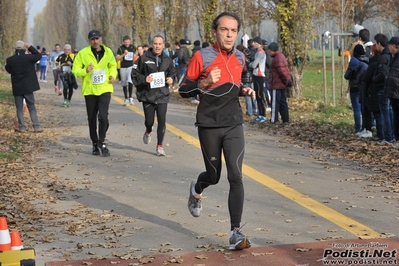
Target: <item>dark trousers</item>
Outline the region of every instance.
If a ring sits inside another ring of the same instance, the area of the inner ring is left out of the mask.
[[[392,107],[389,98],[385,96],[383,90],[379,91],[378,92],[378,99],[381,117],[382,126],[384,134],[384,139],[387,141],[392,141],[394,138],[393,130],[392,123],[393,125],[392,118]]]
[[[272,94],[271,119],[271,123],[273,123],[278,122],[279,118],[278,117],[280,113],[281,117],[281,118],[283,122],[289,122],[289,113],[287,100],[286,91],[285,89],[280,89],[276,90],[272,90]]]
[[[63,85],[63,93],[64,99],[72,100],[71,99],[73,94],[73,90],[74,90],[69,82],[69,81],[65,75],[60,75],[61,80]]]
[[[145,123],[146,131],[147,133],[151,133],[154,122],[155,117],[155,113],[156,111],[157,119],[157,145],[162,145],[163,142],[166,129],[166,119],[167,107],[167,103],[161,103],[155,104],[153,103],[143,102],[143,107],[145,119],[144,125]]]
[[[206,170],[199,175],[195,189],[199,195],[208,186],[217,184],[220,180],[222,165],[222,149],[224,154],[227,170],[227,176],[230,187],[228,199],[228,206],[230,215],[231,229],[240,227],[241,218],[243,210],[244,196],[244,189],[242,179],[242,165],[243,161],[245,144],[244,139],[243,125],[238,125],[236,126],[217,128],[198,128],[198,134]]]
[[[361,92],[362,96],[361,108],[362,118],[362,125],[366,130],[371,131],[372,126],[373,122],[373,114],[369,109],[367,103],[369,100],[369,98],[367,94],[363,92]]]
[[[125,99],[132,98],[133,86],[133,84],[129,83],[128,86],[123,86],[123,91]]]
[[[256,93],[256,98],[258,110],[258,115],[261,116],[265,116],[265,96],[264,92],[265,82],[265,77],[253,75],[253,86]]]
[[[85,96],[85,98],[88,120],[90,137],[93,143],[100,143],[104,142],[106,137],[106,133],[109,127],[109,121],[108,116],[109,106],[111,98],[111,93],[107,92],[98,96],[93,95],[89,95]],[[98,135],[97,132],[97,116],[98,118],[98,125],[99,123],[98,130]]]
[[[390,98],[391,103],[392,107],[393,115],[393,126],[394,136],[396,140],[399,140],[399,120],[398,122],[399,116],[399,99],[394,98]]]
[[[383,119],[380,112],[372,112],[373,116],[376,122],[376,128],[377,132],[376,136],[381,139],[385,139],[384,134],[383,127],[383,123],[382,119]]]

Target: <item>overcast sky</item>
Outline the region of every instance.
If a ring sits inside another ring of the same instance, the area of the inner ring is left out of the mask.
[[[29,28],[32,27],[33,27],[33,19],[36,14],[42,11],[46,4],[46,1],[48,0],[30,0],[29,7],[30,5],[29,18]]]

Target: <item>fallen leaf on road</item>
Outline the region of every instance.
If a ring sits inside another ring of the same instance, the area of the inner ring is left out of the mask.
[[[206,255],[202,254],[200,255],[195,256],[195,258],[202,260],[208,259],[208,257]]]
[[[303,252],[307,252],[311,250],[312,249],[306,248],[296,248],[296,251]]]

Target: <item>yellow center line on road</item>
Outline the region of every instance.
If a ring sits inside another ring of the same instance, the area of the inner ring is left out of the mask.
[[[331,208],[297,191],[266,175],[243,163],[243,174],[267,187],[307,209],[337,225],[361,239],[381,238],[381,234],[370,228]],[[175,127],[167,123],[166,126],[167,130],[189,143],[198,148],[201,148],[198,139]],[[129,109],[143,116],[143,111],[135,106],[128,106]],[[123,100],[120,98],[113,95],[112,99],[123,105]]]

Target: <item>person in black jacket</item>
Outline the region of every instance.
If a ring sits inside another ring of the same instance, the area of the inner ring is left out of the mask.
[[[172,58],[174,59],[177,58],[178,64],[179,73],[179,77],[183,76],[185,74],[187,67],[187,66],[190,60],[190,57],[189,52],[186,45],[186,41],[185,39],[181,39],[179,42],[179,49],[177,49],[175,54]]]
[[[143,107],[145,119],[145,123],[146,130],[143,136],[143,142],[146,144],[150,143],[151,139],[151,134],[154,121],[155,111],[157,114],[157,120],[158,124],[157,131],[157,145],[156,152],[157,156],[165,156],[165,152],[162,145],[166,128],[166,120],[167,104],[169,100],[169,87],[173,85],[173,81],[176,74],[176,70],[172,59],[164,54],[163,50],[165,46],[164,38],[159,35],[153,36],[152,47],[139,58],[135,67],[132,72],[132,80],[137,89],[136,94],[138,101],[143,103]]]
[[[378,98],[378,86],[375,85],[372,80],[374,72],[376,71],[378,59],[381,54],[377,49],[375,43],[371,47],[371,56],[369,61],[369,65],[365,74],[364,74],[362,83],[363,97],[364,112],[363,117],[363,125],[365,128],[372,127],[372,118],[374,118],[376,123],[376,135],[371,139],[374,141],[381,141],[384,139],[384,135],[382,125],[382,119],[379,107]],[[372,116],[370,117],[366,115],[367,111],[372,113]]]
[[[388,44],[388,40],[387,36],[381,33],[377,33],[374,37],[377,49],[381,54],[377,62],[377,67],[375,71],[373,76],[372,81],[378,89],[378,96],[379,106],[381,114],[382,120],[381,118],[384,135],[384,138],[381,144],[390,144],[395,142],[392,125],[392,110],[390,102],[388,97],[384,94],[385,79],[388,73],[388,69],[390,61],[392,56],[389,50]]]
[[[389,49],[393,57],[390,62],[388,73],[386,81],[385,90],[386,95],[390,100],[392,108],[393,114],[393,130],[395,139],[399,141],[399,37],[392,37],[389,42]]]
[[[26,131],[26,125],[24,121],[23,106],[23,101],[25,100],[27,105],[34,130],[34,132],[41,132],[43,131],[40,126],[35,105],[34,91],[40,90],[40,86],[36,75],[35,66],[36,62],[40,60],[42,55],[30,44],[22,41],[17,41],[15,47],[15,54],[12,56],[6,59],[6,63],[5,68],[7,72],[11,74],[12,88],[15,101],[17,117],[19,126],[16,130],[18,132],[22,132]],[[25,53],[27,48],[30,54]]]

